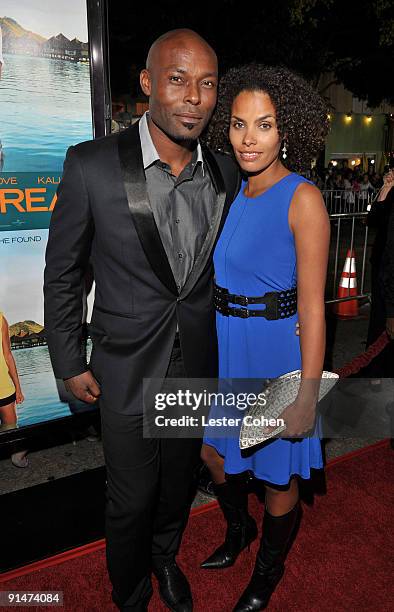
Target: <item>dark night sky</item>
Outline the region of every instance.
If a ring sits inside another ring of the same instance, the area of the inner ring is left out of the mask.
[[[393,62],[393,44],[391,39],[382,45],[382,28],[391,16],[390,7],[393,3],[387,0],[387,10],[375,9],[382,0],[362,0],[346,3],[341,0],[320,0],[308,3],[314,8],[297,14],[294,9],[305,3],[300,0],[278,0],[254,3],[243,0],[212,0],[208,2],[186,2],[182,0],[164,0],[150,3],[143,0],[108,0],[109,38],[111,85],[113,94],[130,93],[134,96],[139,94],[137,74],[144,65],[147,52],[154,39],[166,31],[177,27],[189,27],[201,34],[216,50],[222,70],[234,65],[254,61],[270,64],[283,64],[300,72],[308,78],[316,80],[321,72],[334,68],[338,77],[359,97],[368,97],[371,102],[379,103],[383,97],[394,99],[391,83],[387,75],[391,74]]]

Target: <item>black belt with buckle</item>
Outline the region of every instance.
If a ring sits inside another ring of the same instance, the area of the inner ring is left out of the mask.
[[[274,320],[288,318],[297,313],[297,288],[295,287],[287,290],[275,292],[268,292],[259,297],[251,297],[233,294],[226,289],[219,286],[214,283],[214,301],[215,309],[224,316],[234,316],[243,318],[256,317],[264,317],[268,320]],[[246,307],[251,304],[265,304],[267,308],[260,310],[251,310]],[[229,303],[242,306],[242,308],[237,308],[229,305]]]

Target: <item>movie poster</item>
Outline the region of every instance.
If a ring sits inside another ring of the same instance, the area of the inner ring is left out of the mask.
[[[8,321],[11,344],[25,400],[17,406],[18,425],[22,426],[66,416],[78,408],[68,402],[61,384],[57,383],[52,372],[45,335],[43,309],[43,282],[44,260],[51,212],[56,204],[56,189],[61,177],[64,157],[68,146],[93,138],[86,0],[0,0],[0,294],[0,309]]]

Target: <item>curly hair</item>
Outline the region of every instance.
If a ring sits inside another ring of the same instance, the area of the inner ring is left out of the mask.
[[[257,64],[250,64],[230,69],[221,79],[219,85],[217,107],[207,130],[204,140],[210,148],[232,154],[232,148],[229,139],[229,132],[232,104],[237,95],[243,91],[260,91],[268,94],[276,110],[276,122],[279,135],[281,139],[286,138],[288,153],[286,160],[280,160],[291,171],[302,172],[310,168],[311,161],[323,147],[329,126],[328,115],[328,108],[324,100],[305,79],[284,67],[268,66]]]

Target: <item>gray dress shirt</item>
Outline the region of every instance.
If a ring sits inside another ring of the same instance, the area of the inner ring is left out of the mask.
[[[139,122],[139,130],[144,168],[148,195],[155,221],[177,285],[178,291],[182,289],[192,269],[194,263],[200,251],[208,231],[216,197],[216,193],[210,177],[209,172],[205,171],[201,148],[199,142],[193,154],[191,162],[187,164],[178,177],[173,175],[169,166],[161,161],[150,135],[146,112]]]

